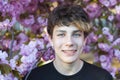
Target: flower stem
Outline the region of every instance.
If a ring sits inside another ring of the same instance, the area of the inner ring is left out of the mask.
[[[12,38],[11,41],[9,54],[9,58],[10,60],[13,56],[13,51],[12,51],[14,40],[14,31],[12,27],[10,31],[12,35],[11,38]]]

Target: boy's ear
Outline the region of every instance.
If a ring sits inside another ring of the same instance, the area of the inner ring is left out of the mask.
[[[88,38],[86,37],[84,40],[84,44],[83,45],[85,46]]]
[[[53,48],[53,43],[52,38],[49,34],[48,37],[48,38],[51,45]]]
[[[53,45],[52,40],[52,36],[48,34],[47,29],[48,28],[45,28],[45,32],[51,45],[52,47]]]
[[[52,36],[47,33],[46,34],[48,37],[49,43],[50,41],[51,46],[53,46],[52,37]]]

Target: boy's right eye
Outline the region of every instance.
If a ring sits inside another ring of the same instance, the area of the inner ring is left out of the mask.
[[[57,36],[62,37],[66,35],[62,33],[61,34],[57,34]]]

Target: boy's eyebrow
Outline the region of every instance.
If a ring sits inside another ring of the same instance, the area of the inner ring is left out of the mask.
[[[77,30],[76,30],[72,32],[75,32],[73,33],[80,32],[81,33],[83,31]]]
[[[80,32],[81,33],[83,31],[78,30],[74,30],[73,33]],[[64,30],[56,30],[56,32],[67,32]]]
[[[67,32],[64,30],[56,30],[56,32]]]

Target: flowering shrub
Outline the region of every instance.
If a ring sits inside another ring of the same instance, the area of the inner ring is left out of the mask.
[[[72,3],[79,4],[84,7],[84,8],[90,17],[91,21],[93,24],[93,29],[89,36],[87,38],[87,42],[84,51],[88,53],[91,52],[95,55],[94,59],[94,63],[99,66],[106,69],[107,70],[112,74],[115,79],[118,79],[120,74],[120,69],[116,67],[113,66],[113,63],[114,59],[118,61],[120,61],[120,46],[119,48],[120,42],[120,12],[120,0],[80,0],[82,1],[76,0],[0,0],[0,79],[3,80],[21,80],[24,75],[34,67],[43,63],[41,61],[47,61],[53,59],[54,59],[54,52],[51,46],[45,33],[45,28],[47,25],[47,18],[48,14],[52,9],[58,5],[68,3]]]
[[[118,78],[118,75],[120,75],[116,73],[119,73],[120,69],[113,66],[113,62],[115,58],[116,60],[120,61],[120,46],[119,48],[120,42],[120,28],[118,24],[120,23],[120,20],[118,19],[120,14],[120,1],[116,0],[99,0],[97,1],[89,1],[85,3],[89,5],[85,5],[85,9],[88,13],[93,23],[93,30],[87,38],[88,38],[87,41],[86,45],[84,49],[84,50],[88,52],[92,51],[92,54],[93,52],[95,56],[94,61],[94,63],[98,65],[107,70],[112,74],[114,78]]]

